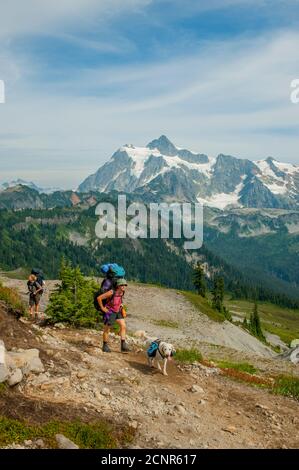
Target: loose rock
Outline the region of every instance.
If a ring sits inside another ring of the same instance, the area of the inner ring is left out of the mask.
[[[203,389],[201,389],[203,388],[199,386],[195,384],[193,385],[187,390],[193,393],[199,393],[203,394],[205,393]]]
[[[23,378],[23,375],[21,369],[17,368],[19,369],[15,369],[9,376],[7,380],[7,382],[9,386],[13,386],[21,382]]]
[[[79,449],[79,447],[73,442],[61,434],[56,434],[55,437],[59,448],[62,449]]]

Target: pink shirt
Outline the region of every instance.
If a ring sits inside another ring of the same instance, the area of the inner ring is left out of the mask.
[[[122,302],[123,294],[124,293],[118,294],[120,293],[115,293],[113,297],[107,302],[106,306],[109,310],[115,312],[113,313],[118,313],[120,310]]]

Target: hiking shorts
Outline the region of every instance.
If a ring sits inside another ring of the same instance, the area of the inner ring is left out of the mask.
[[[106,313],[104,316],[104,325],[113,326],[116,320],[124,319],[121,313],[122,312],[113,312],[108,315]]]
[[[31,307],[35,305],[38,305],[40,302],[41,298],[41,294],[39,293],[35,294],[37,295],[30,295],[29,298],[29,306]]]

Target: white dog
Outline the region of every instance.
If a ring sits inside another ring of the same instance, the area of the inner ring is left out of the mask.
[[[162,371],[163,375],[168,375],[166,371],[167,363],[173,356],[176,352],[174,347],[172,344],[164,342],[158,339],[154,341],[150,341],[150,345],[148,342],[147,356],[149,367],[154,367],[154,360],[157,359],[157,366],[159,371]],[[160,364],[161,359],[163,362],[163,372],[162,370]]]

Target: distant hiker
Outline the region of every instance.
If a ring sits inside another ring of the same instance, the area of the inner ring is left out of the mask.
[[[39,305],[41,297],[42,289],[42,285],[37,281],[37,277],[33,274],[31,274],[28,279],[27,285],[28,289],[29,297],[29,313],[31,317],[37,319],[38,317],[38,313]]]
[[[115,287],[112,289],[98,296],[97,299],[100,309],[103,313],[104,326],[103,335],[103,352],[111,352],[111,351],[108,345],[108,341],[110,329],[114,324],[115,322],[120,325],[121,347],[121,352],[129,352],[130,350],[125,340],[126,338],[126,327],[125,320],[126,314],[125,310],[123,306],[123,298],[125,291],[125,286],[127,286],[127,282],[124,278],[120,278],[115,281]]]
[[[44,291],[45,287],[45,279],[44,274],[42,270],[37,268],[33,268],[31,271],[31,274],[36,276],[37,280],[37,281],[42,287],[42,289],[40,293],[42,295]]]

